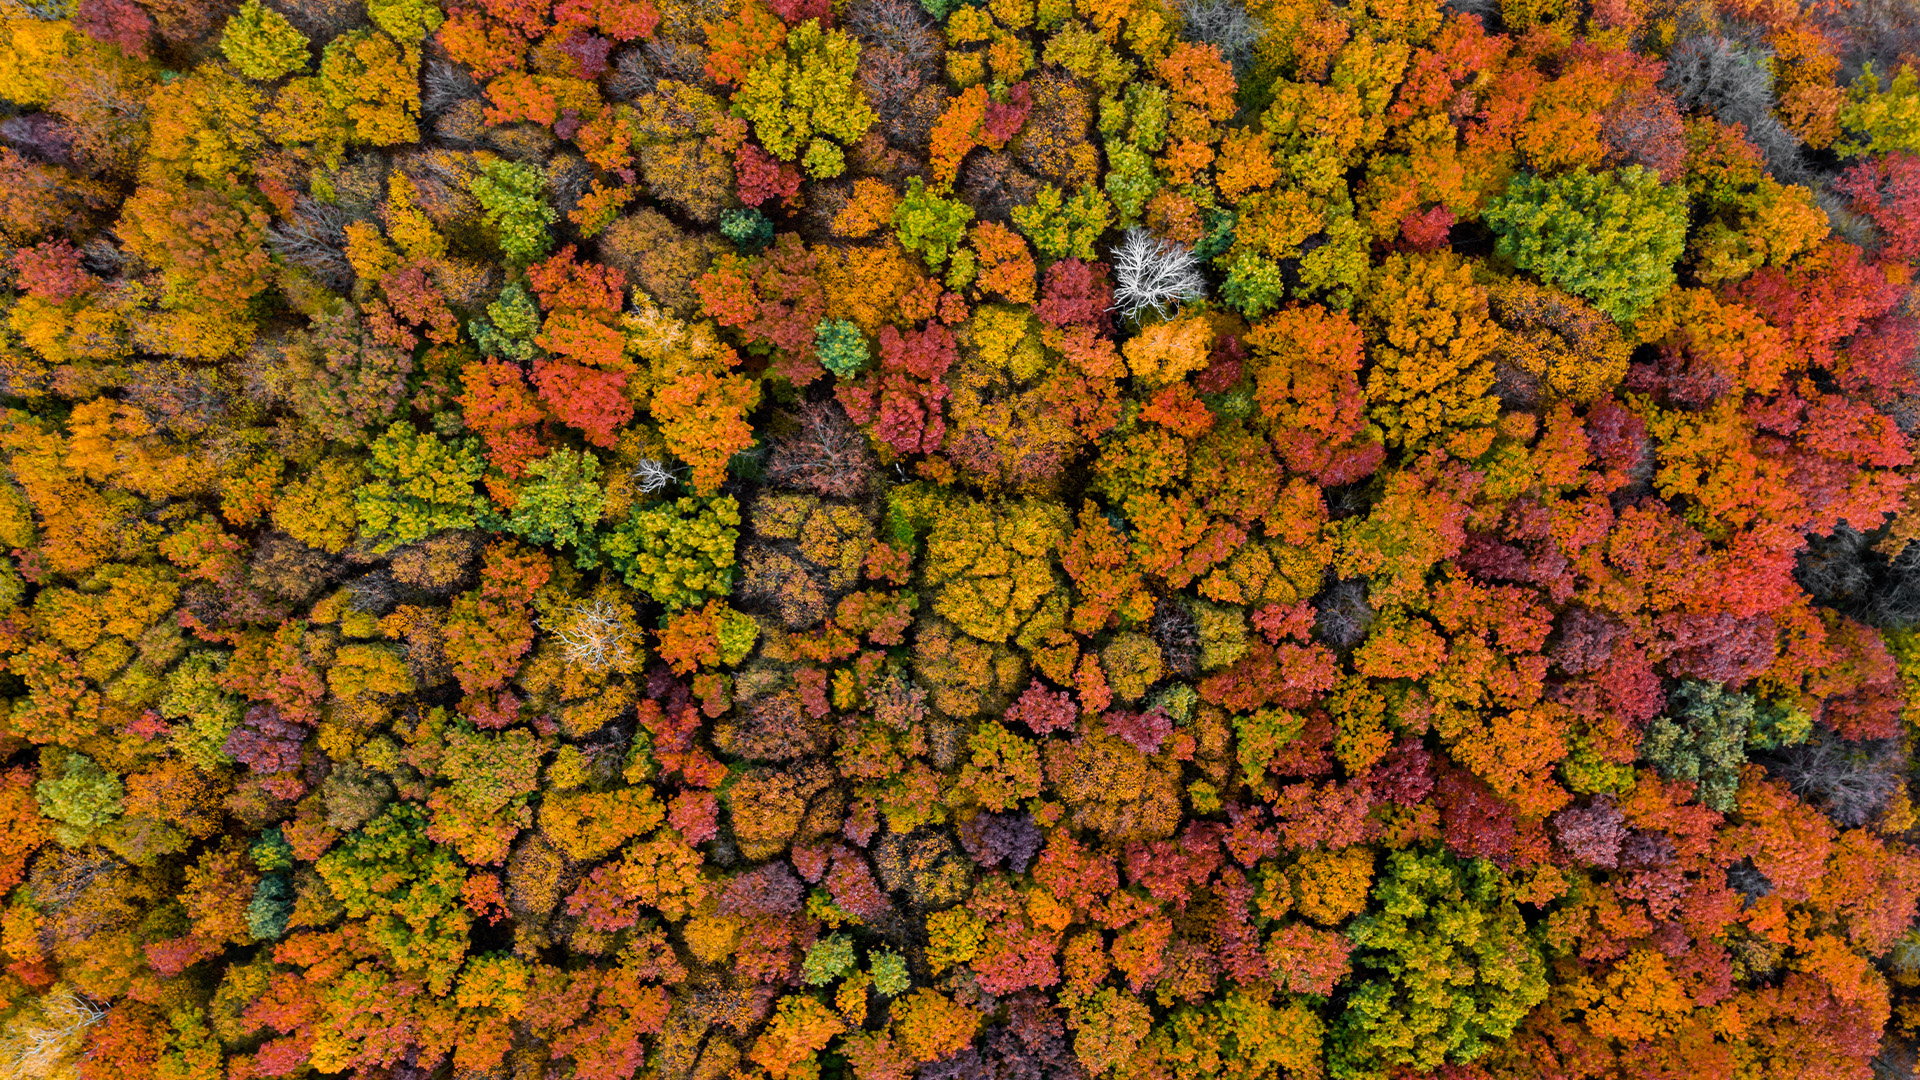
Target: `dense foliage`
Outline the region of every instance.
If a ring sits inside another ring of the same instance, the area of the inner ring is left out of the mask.
[[[0,1080],[1282,1080],[1850,1080],[1912,1076],[1920,1019],[1920,831],[1911,761],[1920,719],[1920,325],[1920,18],[1883,0],[205,0],[0,0]]]

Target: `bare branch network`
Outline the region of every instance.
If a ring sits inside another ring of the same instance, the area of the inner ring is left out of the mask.
[[[631,472],[641,491],[647,494],[655,494],[678,482],[680,469],[658,460],[647,458],[637,462]]]
[[[615,604],[607,599],[576,602],[569,608],[567,617],[555,631],[563,646],[567,661],[592,671],[631,665],[635,661],[634,637],[626,627]]]
[[[1121,244],[1114,249],[1115,307],[1135,319],[1149,309],[1164,317],[1177,310],[1181,302],[1205,298],[1207,291],[1206,280],[1192,252],[1180,244],[1153,236],[1147,229],[1137,226],[1127,230]]]
[[[105,1018],[108,1010],[66,987],[60,987],[39,1000],[40,1021],[14,1026],[5,1042],[0,1044],[0,1077],[42,1077],[55,1075],[55,1070],[77,1047],[84,1032]]]

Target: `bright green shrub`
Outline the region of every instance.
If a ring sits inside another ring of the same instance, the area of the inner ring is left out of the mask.
[[[1469,1063],[1491,1048],[1489,1040],[1504,1040],[1547,992],[1544,961],[1506,887],[1504,875],[1486,860],[1462,860],[1445,853],[1401,850],[1388,853],[1385,871],[1375,881],[1369,913],[1358,918],[1346,932],[1354,944],[1355,985],[1334,1028],[1328,1071],[1335,1080],[1382,1079],[1404,1068],[1426,1073],[1446,1062]]]
[[[465,439],[448,443],[435,434],[419,431],[407,423],[396,422],[372,442],[370,470],[375,478],[356,493],[355,506],[363,535],[373,540],[376,552],[384,552],[443,530],[472,528],[487,505],[485,497],[474,489],[483,472],[480,456]]]
[[[967,228],[974,216],[972,208],[959,200],[943,198],[928,191],[922,177],[914,176],[909,179],[906,193],[895,207],[893,221],[897,238],[903,247],[919,254],[930,268],[939,269],[964,240]]]
[[[1551,178],[1523,175],[1513,178],[1505,194],[1494,200],[1482,217],[1498,237],[1496,251],[1519,267],[1590,301],[1617,321],[1628,322],[1675,285],[1673,266],[1683,251],[1688,220],[1684,188],[1660,183],[1657,174],[1639,165],[1598,174],[1582,170]]]
[[[486,223],[493,229],[502,252],[511,262],[526,264],[543,256],[551,249],[552,239],[546,228],[558,219],[558,212],[545,201],[546,177],[539,169],[521,162],[494,160],[483,166],[481,174],[469,179],[469,188],[481,205]]]
[[[840,379],[849,379],[864,370],[870,359],[870,352],[865,338],[855,323],[844,319],[825,319],[816,326],[815,353],[824,367]]]
[[[508,530],[534,544],[576,550],[576,560],[590,564],[594,559],[593,530],[601,516],[605,496],[599,483],[600,462],[593,454],[562,447],[528,466],[529,479],[520,487],[519,497],[506,522]]]
[[[817,20],[808,20],[788,32],[785,49],[766,56],[753,66],[733,101],[734,113],[749,119],[760,142],[779,159],[790,162],[801,156],[808,173],[817,179],[833,178],[845,169],[841,147],[856,142],[876,118],[855,80],[860,48],[853,38],[841,30],[823,31]]]
[[[1096,258],[1095,246],[1099,238],[1114,222],[1113,207],[1106,193],[1090,184],[1084,185],[1070,196],[1064,196],[1058,188],[1050,184],[1041,188],[1032,203],[1014,208],[1011,213],[1016,228],[1031,241],[1042,254],[1052,259],[1077,258],[1090,261]]]
[[[671,609],[696,605],[710,597],[723,598],[731,591],[740,518],[737,500],[729,495],[710,498],[689,497],[636,510],[602,542],[602,552],[631,588],[640,589]]]

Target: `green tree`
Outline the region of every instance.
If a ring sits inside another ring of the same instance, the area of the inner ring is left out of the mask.
[[[249,847],[249,856],[259,871],[267,874],[292,869],[294,860],[293,849],[279,826],[272,826],[261,833],[256,841]]]
[[[1883,86],[1880,76],[1869,61],[1850,86],[1847,101],[1840,111],[1839,122],[1848,135],[1834,146],[1842,156],[1852,157],[1869,153],[1920,152],[1920,75],[1911,64],[1902,64],[1889,85]]]
[[[225,740],[244,713],[245,701],[222,690],[221,677],[228,655],[223,652],[197,651],[190,654],[167,674],[157,710],[166,719],[175,721],[168,735],[176,751],[187,761],[205,772],[211,773],[232,762],[224,749]]]
[[[853,939],[846,934],[831,934],[817,940],[806,952],[802,967],[802,980],[809,986],[826,985],[854,970],[856,963]]]
[[[1498,236],[1496,251],[1519,267],[1591,301],[1618,322],[1631,322],[1641,310],[1671,289],[1677,280],[1672,267],[1684,249],[1687,224],[1686,194],[1680,185],[1662,185],[1654,171],[1638,165],[1599,173],[1580,170],[1549,179],[1526,174],[1514,177],[1504,195],[1494,200],[1483,216],[1486,223]]]
[[[527,799],[538,787],[540,761],[545,751],[531,731],[514,727],[496,734],[482,733],[463,721],[447,731],[439,773],[451,783],[434,791],[427,802],[431,818],[427,838],[449,846],[471,865],[497,864],[504,861],[514,836],[533,821]]]
[[[508,530],[532,543],[560,548],[573,547],[576,561],[590,566],[595,560],[593,529],[601,517],[605,496],[599,483],[600,462],[593,454],[562,447],[527,467],[530,478],[521,486],[518,499],[507,521]]]
[[[1755,727],[1755,707],[1751,696],[1727,690],[1720,684],[1686,679],[1670,699],[1668,713],[1653,720],[1647,727],[1639,753],[1666,777],[1696,782],[1698,799],[1704,805],[1723,812],[1734,810],[1748,732]]]
[[[866,368],[870,359],[870,352],[865,338],[855,323],[845,319],[824,319],[816,327],[815,352],[824,367],[842,380],[852,378]]]
[[[397,421],[371,443],[371,469],[374,479],[356,492],[355,507],[363,535],[374,541],[375,551],[381,553],[443,530],[471,528],[478,523],[487,501],[473,486],[481,479],[483,469],[478,452],[465,440],[446,442],[434,433],[420,431],[407,423]]]
[[[1150,1036],[1146,1046],[1168,1064],[1175,1080],[1268,1080],[1317,1074],[1324,1025],[1305,1003],[1297,1002],[1277,1006],[1234,989],[1218,1000],[1199,1006],[1185,1006],[1175,1010]]]
[[[1490,1050],[1488,1039],[1504,1040],[1547,992],[1544,962],[1513,901],[1507,896],[1505,876],[1487,860],[1461,860],[1443,852],[1402,850],[1389,853],[1386,869],[1373,886],[1371,910],[1350,926],[1356,984],[1335,1027],[1328,1062],[1334,1080],[1381,1079],[1404,1067],[1424,1074],[1449,1061],[1466,1064]]]
[[[1069,197],[1049,184],[1040,189],[1032,203],[1016,207],[1011,212],[1014,224],[1042,254],[1052,259],[1075,258],[1091,261],[1096,257],[1095,243],[1114,221],[1114,208],[1106,193],[1090,184],[1083,185]]]
[[[709,598],[725,598],[732,589],[740,520],[738,503],[732,496],[707,498],[688,497],[637,509],[603,541],[602,552],[631,588],[640,589],[671,609],[697,605]]]
[[[1350,216],[1330,214],[1323,242],[1304,254],[1300,261],[1301,293],[1323,295],[1331,307],[1350,308],[1357,297],[1362,294],[1369,270],[1370,237],[1364,228]]]
[[[1806,710],[1795,704],[1758,698],[1753,704],[1753,719],[1745,741],[1750,748],[1762,751],[1770,751],[1807,742],[1812,733],[1812,718]]]
[[[351,140],[382,147],[418,141],[420,53],[417,46],[402,45],[389,36],[370,28],[346,32],[329,43],[323,53],[320,68],[321,89],[330,107],[351,121]]]
[[[509,282],[486,310],[488,318],[471,320],[468,329],[477,346],[488,354],[523,363],[532,360],[539,350],[532,341],[542,325],[539,309],[523,283]]]
[[[1285,281],[1279,265],[1255,251],[1247,250],[1234,257],[1221,290],[1223,300],[1250,318],[1255,318],[1279,306],[1285,295]]]
[[[1131,1059],[1151,1030],[1152,1015],[1149,1009],[1136,998],[1112,987],[1105,987],[1075,1003],[1069,1015],[1069,1026],[1075,1030],[1074,1053],[1089,1075],[1102,1077]]]
[[[838,176],[846,167],[841,147],[856,142],[876,118],[855,79],[860,51],[857,41],[841,30],[823,30],[816,19],[793,28],[787,35],[785,48],[757,61],[732,101],[735,113],[750,120],[761,143],[780,160],[792,161],[801,156],[808,173],[819,180]]]
[[[775,229],[773,222],[758,209],[749,207],[724,211],[720,217],[719,232],[746,254],[755,255],[763,251],[774,241]]]
[[[553,243],[547,227],[558,219],[558,212],[545,200],[546,176],[538,169],[522,162],[495,160],[485,164],[479,174],[468,180],[469,189],[481,204],[486,222],[494,231],[502,252],[512,263],[527,264],[546,255]]]
[[[294,897],[289,876],[283,873],[269,873],[260,879],[249,902],[246,913],[248,932],[253,938],[263,941],[277,940],[285,934],[293,909]]]
[[[1111,164],[1103,183],[1104,189],[1125,224],[1137,223],[1146,203],[1165,183],[1153,170],[1150,156],[1138,146],[1117,142],[1109,145],[1109,159]]]
[[[36,784],[34,793],[43,816],[54,822],[49,831],[53,838],[65,847],[79,847],[90,841],[100,829],[115,821],[122,812],[125,790],[119,777],[103,768],[91,758],[77,753],[66,756],[57,773],[42,779]],[[57,755],[49,752],[49,766]]]
[[[411,803],[396,803],[318,860],[317,872],[350,918],[366,919],[369,938],[386,950],[399,970],[424,972],[435,994],[445,994],[464,960],[470,918],[461,902],[465,876],[449,848],[432,842],[426,835],[427,821],[422,809]]]
[[[893,221],[897,238],[903,247],[919,254],[930,268],[939,269],[963,242],[967,228],[974,216],[972,208],[960,200],[943,198],[929,191],[921,177],[915,176],[909,179],[906,193],[895,207]]]
[[[260,4],[258,0],[249,0],[226,23],[220,42],[221,51],[240,73],[251,79],[270,81],[305,68],[309,61],[309,40],[283,15]]]
[[[893,951],[879,951],[871,954],[869,966],[874,988],[885,997],[897,997],[911,988],[911,977],[904,957]]]

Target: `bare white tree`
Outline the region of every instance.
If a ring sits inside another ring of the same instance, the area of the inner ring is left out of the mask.
[[[1898,745],[1887,739],[1851,743],[1823,728],[1816,728],[1807,742],[1782,749],[1764,763],[1771,775],[1786,780],[1795,793],[1823,810],[1844,828],[1858,827],[1877,815],[1900,786],[1907,762]]]
[[[1207,291],[1206,281],[1192,252],[1182,245],[1155,237],[1147,230],[1137,226],[1127,230],[1120,245],[1114,249],[1114,269],[1118,284],[1115,290],[1115,307],[1135,319],[1149,309],[1164,317],[1186,300],[1205,298]]]
[[[344,208],[316,200],[304,195],[297,195],[294,214],[284,222],[268,226],[266,239],[270,248],[284,260],[308,271],[329,288],[343,289],[353,281],[353,269],[345,254],[346,226],[354,221],[353,215]]]
[[[1774,112],[1775,98],[1771,50],[1714,35],[1683,38],[1672,48],[1660,86],[1674,95],[1676,105],[1684,112],[1710,113],[1723,123],[1742,125],[1747,136],[1762,152],[1776,178],[1791,184],[1806,176],[1798,138],[1788,131]]]
[[[1194,42],[1214,45],[1238,75],[1244,77],[1251,67],[1258,47],[1267,30],[1261,21],[1248,13],[1241,0],[1176,0],[1174,7],[1183,20],[1183,36]]]
[[[619,611],[610,600],[580,601],[571,606],[556,633],[564,648],[567,661],[592,671],[631,666],[636,658],[634,637],[620,617]]]
[[[105,1018],[108,1011],[62,984],[40,998],[20,1018],[9,1024],[4,1041],[0,1041],[0,1079],[58,1076],[61,1066],[79,1049],[84,1032]]]
[[[637,462],[631,472],[643,493],[652,494],[662,491],[678,481],[678,469],[658,460],[647,458]]]
[[[479,85],[463,66],[443,60],[429,60],[422,68],[422,109],[430,113],[438,113],[461,101],[478,96],[480,89]]]

